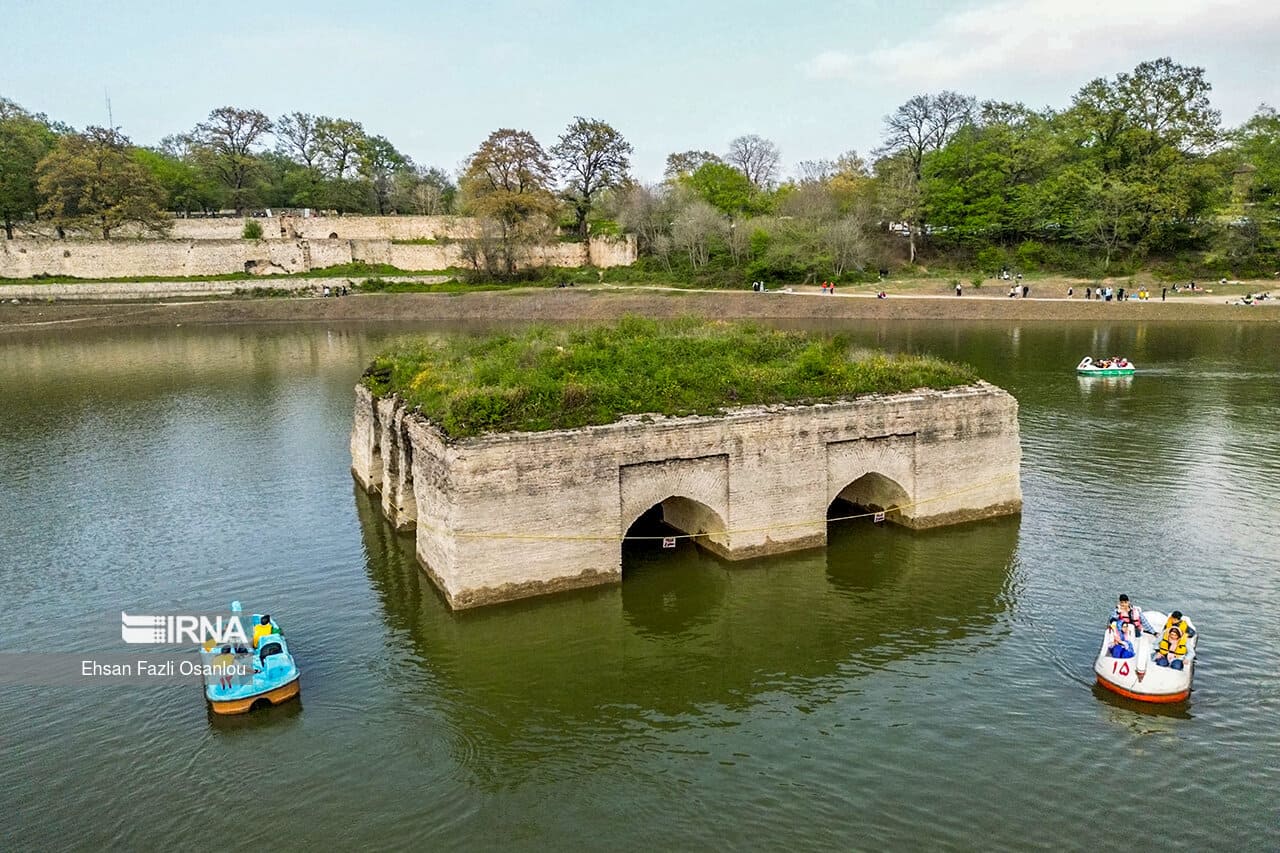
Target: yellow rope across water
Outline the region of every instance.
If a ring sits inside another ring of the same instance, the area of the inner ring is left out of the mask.
[[[636,536],[515,533],[509,532],[452,532],[458,538],[508,540],[545,541],[588,541],[613,542],[676,539],[691,539],[700,537],[753,532],[763,532],[824,525],[834,521],[844,521],[874,517],[879,512],[867,512],[853,515],[739,528],[691,534],[681,533],[668,536],[652,535]],[[910,503],[886,507],[882,512],[887,513],[920,506],[977,490],[1018,477],[1018,474],[1008,474],[940,495]],[[423,527],[434,532],[449,532],[436,527],[419,523]]]

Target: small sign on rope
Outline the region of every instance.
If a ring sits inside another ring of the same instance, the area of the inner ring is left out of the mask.
[[[873,520],[874,523],[881,523],[885,521],[885,517],[886,515],[884,511],[879,511],[874,513]]]
[[[676,537],[664,537],[662,541],[662,548],[667,549],[672,549],[676,547]]]

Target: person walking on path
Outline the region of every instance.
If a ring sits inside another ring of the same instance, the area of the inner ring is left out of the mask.
[[[955,285],[955,295],[958,297],[962,296],[962,285],[958,280]]]
[[[1161,300],[1162,302],[1166,301],[1167,291],[1168,290],[1167,286],[1162,286],[1162,293]]]

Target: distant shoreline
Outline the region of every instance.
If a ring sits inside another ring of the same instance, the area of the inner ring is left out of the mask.
[[[1152,322],[1280,323],[1280,301],[1248,306],[1226,305],[1227,297],[1181,297],[1175,300],[1115,303],[1059,298],[1014,299],[996,295],[941,296],[936,294],[900,294],[879,300],[869,293],[820,295],[815,288],[795,292],[703,291],[658,288],[593,286],[569,289],[539,288],[447,294],[421,293],[357,294],[339,298],[256,298],[171,302],[75,302],[0,304],[0,332],[129,326],[139,327],[196,324],[489,321],[500,322],[539,321],[565,322],[607,320],[630,314],[653,317],[692,315],[726,319],[797,320],[1081,321]]]

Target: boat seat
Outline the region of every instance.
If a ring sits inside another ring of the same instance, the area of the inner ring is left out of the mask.
[[[271,665],[267,663],[269,657],[282,654],[284,651],[283,645],[275,635],[269,635],[261,641],[259,656],[259,660],[264,670]]]

